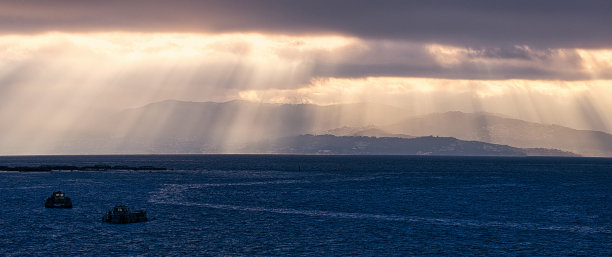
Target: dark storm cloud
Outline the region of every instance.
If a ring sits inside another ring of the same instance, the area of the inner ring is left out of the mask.
[[[484,58],[511,59],[520,59],[529,60],[535,57],[526,49],[516,46],[511,47],[493,48],[478,49],[474,51],[469,54],[470,57],[479,58],[479,57]]]
[[[241,32],[245,31],[296,34],[337,33],[372,39],[395,39],[481,47],[498,46],[528,45],[540,48],[587,47],[612,47],[612,1],[528,0],[501,1],[489,0],[467,1],[412,1],[402,0],[376,1],[354,0],[311,0],[307,1],[237,0],[203,1],[180,0],[172,1],[145,0],[125,1],[101,0],[81,1],[60,0],[56,1],[5,1],[0,4],[0,31],[7,33],[27,33],[47,31],[102,31],[111,30],[134,31],[150,31]]]
[[[448,57],[444,56],[439,56],[425,45],[405,43],[395,41],[389,42],[383,42],[374,40],[364,42],[365,46],[353,47],[347,47],[336,50],[334,54],[311,54],[316,57],[310,60],[313,67],[311,75],[315,77],[335,77],[354,78],[382,76],[413,77],[457,79],[494,80],[502,79],[585,80],[593,79],[593,74],[584,71],[584,61],[575,50],[542,50],[516,47],[508,48],[455,48],[460,52]],[[612,79],[612,73],[598,73],[599,79]]]

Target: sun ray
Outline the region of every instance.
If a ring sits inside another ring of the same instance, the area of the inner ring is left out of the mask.
[[[456,110],[468,112],[486,111],[537,122],[554,123],[582,129],[610,130],[611,119],[605,110],[612,109],[611,103],[604,98],[611,94],[612,60],[609,49],[538,49],[527,46],[515,46],[509,49],[480,49],[439,44],[403,43],[338,36],[291,36],[248,33],[208,34],[182,33],[137,33],[119,32],[97,33],[65,33],[56,32],[30,35],[0,35],[0,120],[11,125],[1,128],[0,143],[15,142],[15,138],[30,138],[29,143],[21,143],[20,148],[32,152],[49,148],[88,126],[98,133],[124,138],[143,131],[135,131],[141,118],[137,117],[110,126],[93,122],[99,113],[124,110],[170,99],[192,101],[225,101],[240,99],[261,103],[334,105],[357,103],[385,104],[401,108],[410,115]],[[252,115],[261,115],[258,110],[239,110],[227,131],[227,138],[246,139],[244,127],[253,122]],[[526,66],[540,72],[523,78],[495,78],[502,69],[515,70]],[[171,118],[169,113],[160,113],[156,124],[145,133],[153,139],[161,135],[164,124]],[[339,121],[369,120],[371,115],[366,110],[359,115],[340,111]],[[570,79],[540,78],[554,70],[569,73]],[[394,72],[368,75],[367,70],[376,70],[380,67],[406,67],[402,69],[391,68]],[[444,78],[443,74],[464,74],[479,74],[475,77]],[[433,69],[430,76],[421,76],[410,69]],[[198,129],[195,124],[185,130],[194,131]],[[316,116],[311,122],[323,123]],[[229,140],[228,144],[237,144],[239,140]]]

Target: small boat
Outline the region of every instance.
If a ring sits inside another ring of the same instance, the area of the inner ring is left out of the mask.
[[[103,216],[102,221],[107,222],[114,224],[126,224],[130,223],[145,222],[149,220],[146,216],[146,211],[142,210],[131,211],[130,207],[123,205],[116,205],[113,209],[108,211],[108,213]]]
[[[65,196],[65,193],[61,191],[55,191],[51,196],[46,199],[45,206],[47,208],[72,208],[72,202],[70,198]]]

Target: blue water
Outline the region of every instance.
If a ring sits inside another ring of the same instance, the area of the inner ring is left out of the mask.
[[[2,206],[0,217],[0,255],[16,256],[29,255],[52,256],[81,255],[307,255],[315,256],[346,255],[402,256],[409,255],[518,255],[522,256],[565,255],[612,256],[612,159],[574,158],[492,158],[446,157],[217,155],[180,155],[176,156],[58,156],[0,157],[0,166],[75,165],[148,165],[170,168],[166,171],[141,172],[127,171],[38,172],[32,173],[0,172],[0,199]],[[118,202],[148,211],[151,222],[121,225],[102,223],[101,216]],[[44,209],[44,200],[56,189],[64,190],[73,200],[74,208],[70,210]]]

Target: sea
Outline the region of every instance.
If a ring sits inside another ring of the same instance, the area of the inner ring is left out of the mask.
[[[598,158],[507,157],[364,156],[292,155],[111,155],[103,156],[0,156],[0,166],[73,165],[77,166],[98,165],[151,166],[168,170],[122,170],[27,172],[0,172],[0,255],[7,256],[286,256],[612,256],[612,159]],[[116,204],[125,204],[135,209],[144,209],[151,220],[143,223],[111,224],[102,222],[102,216]],[[44,202],[55,190],[63,190],[73,201],[73,209],[45,209]]]

